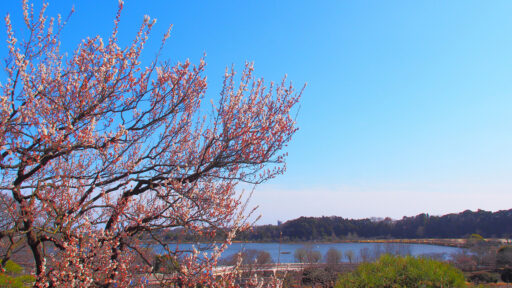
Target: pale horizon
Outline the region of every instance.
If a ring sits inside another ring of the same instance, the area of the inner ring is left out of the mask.
[[[377,218],[384,218],[389,217],[397,221],[405,216],[409,217],[424,213],[433,216],[440,216],[469,210],[473,211],[482,210],[493,212],[512,209],[509,204],[512,200],[512,195],[507,194],[506,187],[496,187],[495,193],[480,193],[476,192],[470,193],[452,188],[452,192],[439,189],[430,193],[423,191],[411,192],[404,187],[400,190],[388,187],[380,189],[374,188],[361,189],[352,187],[307,189],[301,190],[288,190],[270,185],[266,185],[260,189],[258,187],[250,200],[250,207],[259,205],[255,215],[262,215],[256,225],[275,224],[279,221],[284,222],[304,216],[308,217],[337,216],[350,219]],[[309,195],[316,195],[324,200],[318,201],[312,201]],[[338,194],[348,195],[345,201],[338,201]],[[287,199],[295,199],[290,201],[295,205],[286,205]],[[285,211],[278,207],[288,206]]]

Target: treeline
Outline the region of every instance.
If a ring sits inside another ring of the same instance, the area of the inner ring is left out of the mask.
[[[479,234],[486,238],[512,238],[512,209],[495,212],[480,210],[474,212],[469,210],[456,214],[449,214],[441,216],[431,216],[427,214],[421,214],[411,217],[404,217],[398,221],[390,218],[380,219],[348,219],[336,216],[324,217],[302,217],[277,225],[267,225],[255,226],[251,230],[238,234],[235,241],[269,242],[288,241],[331,241],[365,239],[406,239],[429,238],[464,238],[474,233]],[[186,242],[207,241],[208,239],[197,238],[181,229],[164,231],[163,240],[167,242]],[[217,229],[216,240],[222,240],[226,235]]]
[[[474,233],[479,234],[486,238],[509,238],[512,234],[512,209],[495,212],[480,210],[475,212],[468,210],[461,213],[441,216],[431,216],[423,213],[413,217],[404,217],[399,220],[393,220],[389,218],[381,219],[347,219],[335,216],[327,217],[302,217],[277,225],[267,225],[257,226],[252,229],[237,236],[236,240],[245,241],[279,241],[280,237],[284,241],[326,241],[349,240],[362,238],[369,239],[381,239],[392,238],[396,239],[433,238],[462,238]]]

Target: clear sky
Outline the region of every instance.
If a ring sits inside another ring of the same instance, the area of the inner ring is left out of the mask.
[[[512,22],[511,1],[214,1],[138,1],[126,0],[120,30],[120,39],[128,43],[146,14],[159,20],[145,54],[150,58],[169,24],[174,24],[172,35],[163,56],[174,61],[188,59],[195,63],[206,53],[209,88],[207,98],[218,94],[225,67],[233,65],[240,70],[246,60],[255,62],[256,74],[268,80],[280,80],[284,74],[298,86],[309,83],[302,99],[298,122],[300,129],[289,146],[288,169],[286,174],[257,188],[251,202],[263,216],[259,224],[273,223],[303,216],[335,215],[352,218],[414,215],[424,212],[436,215],[471,209],[499,210],[512,208]],[[82,37],[99,35],[108,36],[118,1],[94,0],[51,0],[48,14],[67,14],[74,2],[76,12],[63,33],[63,49],[76,47]],[[20,24],[20,1],[4,1],[0,7],[0,15],[13,14],[15,26]],[[6,55],[5,41],[0,42],[1,55]]]

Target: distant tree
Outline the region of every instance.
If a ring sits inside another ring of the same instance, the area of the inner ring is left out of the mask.
[[[452,255],[452,264],[459,269],[463,270],[464,271],[472,271],[476,270],[477,264],[475,257],[471,254],[466,251],[462,251],[461,253],[457,253]]]
[[[335,265],[340,263],[342,259],[342,252],[332,247],[331,246],[324,256],[325,260],[327,264],[331,264]]]
[[[469,249],[472,253],[472,255],[479,266],[492,266],[496,263],[497,249],[500,247],[491,241],[486,241],[481,235],[477,234],[471,234],[467,239],[467,244]]]
[[[307,253],[306,249],[302,248],[299,248],[295,250],[294,254],[294,258],[296,262],[301,263],[307,263]]]
[[[274,262],[269,252],[265,251],[259,251],[259,252],[256,257],[256,263],[259,265],[270,264]]]
[[[360,238],[357,233],[358,232],[348,232],[348,233],[345,238],[348,240],[356,240]]]
[[[507,267],[512,268],[512,246],[508,245],[502,247],[498,249],[496,259],[496,263],[499,268],[503,268]]]
[[[508,245],[507,245],[498,249],[496,257],[496,264],[499,269],[500,269],[501,277],[503,281],[508,283],[512,282],[512,246]]]
[[[348,250],[346,251],[345,252],[345,256],[349,262],[350,263],[352,263],[354,259],[354,255],[355,256],[353,251],[352,250]]]
[[[239,262],[244,265],[263,264],[269,264],[274,262],[270,254],[266,251],[259,250],[255,249],[247,249],[223,259],[222,258],[221,265],[234,265]]]
[[[363,262],[368,262],[372,260],[372,255],[371,250],[367,247],[363,247],[365,248],[361,248],[359,251],[360,260]]]
[[[420,226],[416,229],[416,233],[415,233],[418,238],[420,238],[424,237],[425,233],[425,228],[424,226]]]
[[[318,251],[312,251],[309,257],[308,258],[308,262],[311,263],[316,263],[320,262],[320,261],[322,257],[321,253]]]
[[[316,250],[313,250],[312,246],[310,245],[304,245],[306,246],[297,249],[294,253],[295,260],[300,263],[317,263],[321,260],[322,256],[320,252]]]
[[[469,236],[468,235],[467,241],[468,241],[470,245],[475,245],[473,244],[483,242],[486,240],[479,234],[474,233]]]
[[[407,255],[411,255],[411,246],[406,244],[398,243],[385,243],[383,246],[382,253],[380,254],[385,254],[400,255],[404,256]]]
[[[267,240],[278,241],[282,231],[282,239],[293,240],[328,240],[342,239],[353,240],[360,237],[407,238],[462,238],[478,230],[483,237],[498,237],[505,238],[512,233],[512,209],[504,211],[490,212],[479,210],[475,212],[469,211],[441,216],[431,216],[423,213],[413,217],[405,217],[400,220],[392,220],[388,218],[377,221],[373,221],[369,219],[347,219],[340,217],[303,217],[285,222],[280,226],[268,226],[263,230],[255,228],[253,233],[244,234],[246,240],[252,239],[258,241],[262,240],[262,234],[271,238]]]
[[[509,245],[499,248],[496,257],[496,265],[500,270],[501,275],[501,279],[505,282],[509,283],[512,282],[512,246]]]
[[[440,253],[434,252],[430,253],[425,253],[420,255],[419,257],[426,258],[439,261],[443,261],[446,259],[447,253],[443,252]]]

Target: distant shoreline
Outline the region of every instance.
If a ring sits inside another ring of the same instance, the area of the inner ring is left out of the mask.
[[[405,244],[416,244],[431,245],[453,247],[462,248],[466,248],[469,246],[468,242],[466,238],[427,238],[423,239],[360,239],[348,240],[326,241],[283,241],[282,244],[312,244],[319,243],[323,244],[334,243],[379,243],[386,244],[390,243]],[[279,241],[244,241],[236,240],[231,243],[237,243],[241,244],[246,243],[259,243],[263,244],[268,243],[279,243]],[[499,243],[504,244],[510,244],[508,239],[496,238],[489,238],[484,241]],[[198,242],[180,242],[180,244],[194,244]],[[217,242],[220,244],[223,242]]]
[[[462,238],[438,239],[433,238],[429,239],[358,239],[348,240],[326,241],[283,241],[282,243],[290,244],[291,243],[304,244],[321,243],[325,244],[326,243],[381,243],[386,244],[390,243],[407,244],[419,244],[432,245],[453,247],[464,248],[468,246],[466,239]],[[232,241],[232,243],[276,243],[279,241]],[[506,240],[502,239],[490,239],[487,241],[491,241],[502,242]]]

